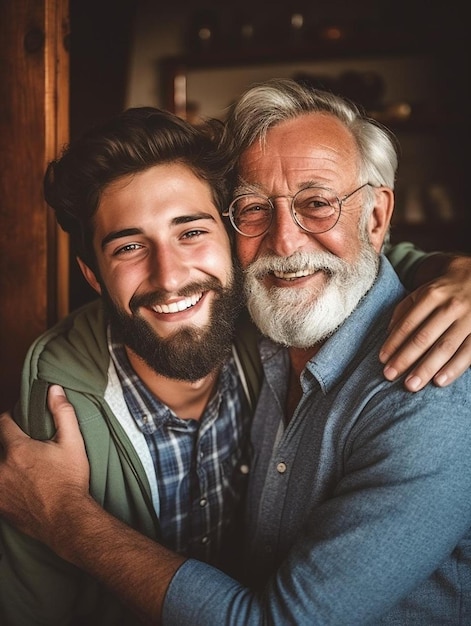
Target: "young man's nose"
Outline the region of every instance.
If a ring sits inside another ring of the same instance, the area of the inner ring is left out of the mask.
[[[190,267],[185,259],[184,259],[169,247],[158,247],[149,257],[149,281],[156,287],[171,292],[177,292],[183,285],[187,284],[190,274]]]

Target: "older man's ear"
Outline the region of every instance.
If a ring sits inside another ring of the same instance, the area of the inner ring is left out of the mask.
[[[390,225],[394,208],[394,193],[390,188],[384,187],[374,188],[375,196],[375,205],[369,219],[368,230],[370,241],[373,246],[378,253],[380,252]]]

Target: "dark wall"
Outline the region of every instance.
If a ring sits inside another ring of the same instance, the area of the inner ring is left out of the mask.
[[[71,139],[80,135],[92,125],[98,123],[119,112],[124,108],[125,104],[128,63],[137,3],[132,0],[70,0],[70,23],[71,27],[70,58],[70,135]],[[88,286],[77,265],[73,251],[71,251],[70,266],[70,306],[71,310],[96,296],[95,292]]]
[[[412,38],[423,42],[425,48],[433,52],[436,62],[436,73],[441,85],[441,97],[457,121],[454,126],[445,121],[448,127],[447,133],[452,142],[452,148],[443,151],[439,169],[446,171],[458,198],[465,198],[466,213],[471,216],[471,207],[467,206],[467,153],[469,142],[468,102],[469,84],[469,38],[463,8],[458,7],[457,3],[441,0],[431,3],[427,0],[356,0],[321,0],[315,4],[310,0],[285,0],[282,5],[275,5],[269,0],[229,0],[223,3],[218,0],[176,0],[166,3],[155,0],[70,0],[71,28],[71,62],[70,107],[71,139],[92,125],[122,110],[125,105],[129,58],[137,11],[151,1],[155,2],[158,17],[172,15],[179,20],[181,43],[186,51],[191,52],[191,33],[203,13],[215,15],[221,25],[234,27],[234,16],[241,11],[251,14],[273,38],[283,14],[297,8],[321,23],[334,22],[347,23],[361,45],[361,30],[367,25],[382,37],[389,32],[396,34],[391,38],[400,47],[402,39]],[[71,253],[70,308],[75,308],[95,296],[81,274]],[[409,229],[396,231],[397,241],[408,237],[426,249],[426,236],[418,226],[412,236]],[[462,230],[463,241],[457,249],[469,250],[468,228]],[[433,249],[446,249],[445,232],[441,241],[431,243]],[[283,37],[276,36],[276,48],[283,47]],[[229,38],[224,30],[224,42]]]

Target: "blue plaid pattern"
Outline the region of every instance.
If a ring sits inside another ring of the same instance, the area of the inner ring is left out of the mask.
[[[182,554],[219,565],[221,552],[235,531],[237,507],[243,495],[247,471],[246,453],[250,416],[233,358],[229,359],[221,369],[216,392],[208,404],[201,420],[181,419],[149,392],[130,365],[123,345],[114,340],[110,331],[108,337],[109,349],[121,383],[128,408],[146,439],[154,464],[159,489],[161,530],[164,542],[168,547]]]

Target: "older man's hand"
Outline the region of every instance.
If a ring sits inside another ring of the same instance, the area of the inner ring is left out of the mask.
[[[32,439],[21,430],[8,413],[0,414],[0,514],[20,530],[52,547],[56,544],[54,534],[62,532],[57,523],[65,503],[78,498],[89,500],[89,467],[83,441],[73,407],[69,404],[62,388],[53,385],[48,392],[48,405],[54,416],[56,427],[56,435],[49,441],[39,441]]]

